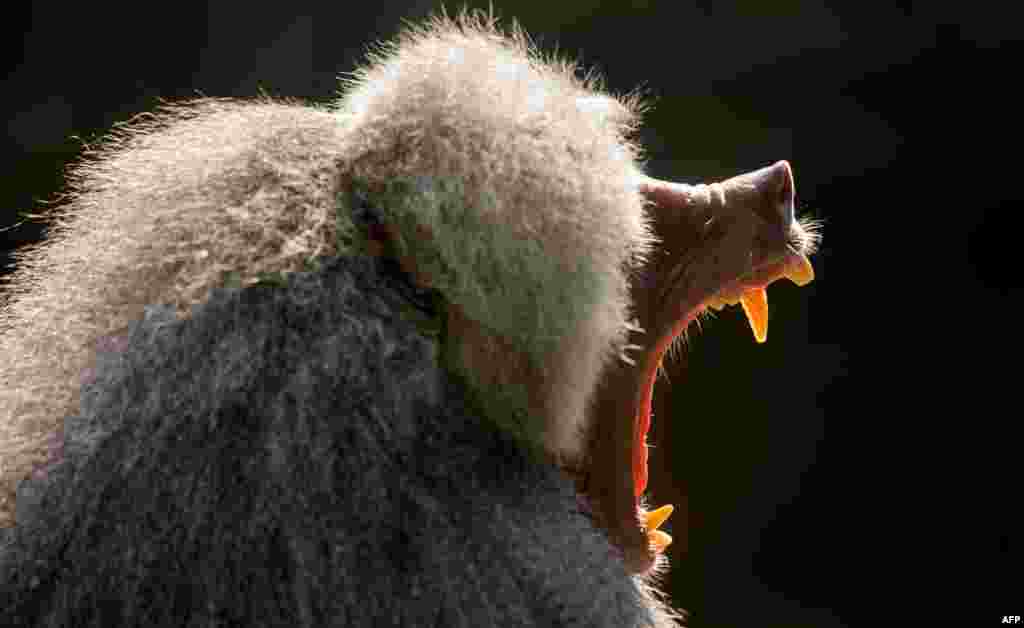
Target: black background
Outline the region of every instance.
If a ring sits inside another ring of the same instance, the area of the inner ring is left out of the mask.
[[[547,0],[497,3],[497,14],[518,20],[544,50],[558,50],[600,70],[615,93],[643,85],[654,99],[642,136],[651,175],[688,182],[719,179],[788,158],[794,169],[801,212],[825,220],[823,249],[813,260],[818,280],[803,289],[781,282],[770,289],[771,319],[768,344],[757,346],[737,307],[690,335],[689,350],[669,364],[669,379],[658,388],[652,443],[652,501],[679,507],[670,524],[672,569],[666,582],[675,605],[692,611],[690,626],[794,626],[893,625],[892,616],[941,625],[955,616],[976,626],[995,625],[1002,614],[1024,614],[1021,537],[1021,442],[1010,429],[1020,422],[1020,369],[1018,245],[1020,110],[1021,33],[1018,20],[977,3],[888,3],[883,7],[790,1],[650,2]],[[251,97],[261,93],[324,102],[336,97],[338,74],[354,69],[367,43],[392,37],[404,19],[416,20],[440,6],[433,2],[307,2],[265,3],[226,1],[208,3],[31,3],[23,16],[8,12],[3,103],[7,109],[0,205],[0,255],[42,237],[42,228],[18,218],[61,191],[64,169],[111,125],[158,105],[199,95]]]

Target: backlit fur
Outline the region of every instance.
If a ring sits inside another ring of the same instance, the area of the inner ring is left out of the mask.
[[[484,390],[522,389],[528,410],[543,417],[541,441],[552,457],[570,459],[579,455],[588,401],[602,367],[618,353],[630,315],[626,273],[647,253],[651,238],[637,186],[639,148],[628,139],[638,122],[639,100],[604,95],[594,77],[577,78],[575,65],[538,56],[518,29],[505,36],[488,16],[438,17],[371,55],[371,64],[348,81],[340,102],[328,108],[265,100],[242,103],[210,99],[170,107],[131,120],[87,153],[70,178],[68,198],[52,221],[46,243],[17,252],[18,269],[8,281],[0,328],[0,526],[11,525],[16,484],[46,459],[48,439],[78,407],[82,374],[93,366],[97,343],[141,318],[146,304],[171,303],[183,318],[229,275],[251,284],[263,274],[300,271],[312,257],[347,254],[343,211],[353,184],[376,189],[395,181],[426,182],[408,208],[422,232],[400,231],[400,243],[416,263],[433,264],[427,280],[453,304],[452,342],[459,347],[456,365]],[[457,195],[478,230],[467,236],[450,214],[427,212],[439,188]]]

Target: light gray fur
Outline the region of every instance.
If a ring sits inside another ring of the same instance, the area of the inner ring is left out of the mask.
[[[345,253],[336,209],[346,187],[357,180],[372,184],[410,177],[457,180],[476,219],[496,234],[529,244],[548,262],[536,276],[520,279],[514,265],[477,293],[470,283],[435,286],[470,319],[472,329],[452,327],[460,348],[457,366],[484,390],[522,388],[527,410],[544,418],[539,441],[556,460],[579,456],[588,402],[602,367],[619,352],[629,314],[627,272],[647,253],[651,239],[637,186],[639,148],[627,138],[638,122],[639,100],[601,94],[595,78],[578,79],[573,65],[540,57],[517,28],[506,37],[487,16],[435,19],[402,35],[396,43],[381,49],[348,84],[339,103],[328,108],[279,102],[203,100],[138,116],[92,148],[71,176],[69,193],[43,244],[19,251],[0,320],[0,526],[11,525],[16,484],[46,460],[48,438],[78,406],[81,375],[93,367],[97,339],[123,332],[151,303],[172,303],[183,318],[229,275],[247,285],[263,274],[299,271],[313,257]],[[523,329],[488,325],[482,313],[509,309],[501,295],[518,281],[539,292]],[[461,235],[436,222],[427,224],[431,246],[451,248]],[[553,343],[539,343],[541,335],[568,327]],[[465,277],[476,267],[451,269]]]

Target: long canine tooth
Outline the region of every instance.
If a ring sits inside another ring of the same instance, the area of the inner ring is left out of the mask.
[[[798,286],[804,286],[813,281],[815,275],[812,265],[806,256],[800,255],[787,268],[783,276],[791,280]]]
[[[667,520],[674,510],[673,506],[668,504],[649,512],[645,512],[643,516],[645,520],[645,527],[649,533],[656,530]]]
[[[650,531],[647,536],[650,547],[658,554],[664,553],[665,549],[672,543],[672,537],[666,533],[659,530]]]
[[[766,291],[762,288],[745,291],[740,300],[743,309],[754,334],[755,338],[758,343],[766,342],[768,321],[768,305]]]

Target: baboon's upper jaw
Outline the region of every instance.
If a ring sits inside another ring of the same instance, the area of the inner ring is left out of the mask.
[[[670,506],[647,512],[638,501],[647,487],[647,454],[646,437],[650,424],[652,390],[665,353],[674,341],[705,308],[719,309],[730,304],[741,304],[758,343],[767,337],[767,301],[765,288],[777,279],[787,278],[802,286],[814,279],[813,270],[807,258],[814,240],[794,217],[795,187],[790,165],[784,161],[719,183],[695,186],[645,179],[639,183],[641,191],[651,203],[651,221],[659,243],[632,286],[638,328],[631,331],[630,344],[640,347],[634,365],[614,364],[597,390],[589,464],[581,487],[591,500],[595,516],[623,553],[627,569],[636,573],[649,571],[672,538],[657,529],[671,512]]]
[[[649,344],[652,338],[672,340],[684,330],[688,315],[695,315],[707,307],[720,310],[726,305],[742,304],[757,342],[765,342],[767,335],[766,286],[781,278],[788,278],[802,287],[814,279],[813,269],[808,259],[812,239],[794,216],[795,186],[789,162],[781,161],[771,166],[717,183],[691,186],[648,179],[640,184],[641,190],[654,204],[651,213],[653,226],[660,243],[658,250],[644,269],[642,283],[633,295]]]

